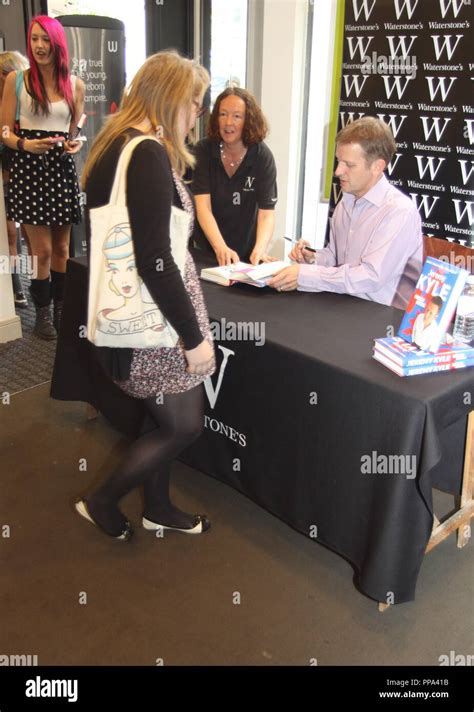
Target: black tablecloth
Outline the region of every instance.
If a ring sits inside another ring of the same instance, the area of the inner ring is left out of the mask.
[[[373,338],[397,332],[403,312],[344,295],[292,293],[288,294],[240,285],[229,288],[202,282],[210,316],[224,333],[244,322],[259,322],[265,326],[265,345],[259,346],[253,341],[217,340],[218,370],[206,388],[208,395],[204,435],[181,457],[185,462],[226,482],[303,533],[343,555],[356,567],[356,581],[361,590],[377,600],[398,603],[414,599],[416,581],[432,526],[432,486],[457,494],[460,490],[466,421],[474,388],[474,370],[400,378],[371,358]],[[143,418],[143,404],[126,396],[106,378],[94,357],[94,349],[85,338],[78,338],[80,325],[86,324],[86,271],[82,260],[69,260],[62,333],[59,338],[51,392],[54,398],[92,402],[120,431],[133,435],[139,431]],[[382,466],[394,455],[402,472],[388,474]],[[416,461],[416,477],[412,478],[411,465]]]

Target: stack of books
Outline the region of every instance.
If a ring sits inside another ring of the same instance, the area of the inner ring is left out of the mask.
[[[450,370],[474,366],[474,347],[462,342],[454,341],[445,344],[435,353],[426,352],[411,344],[399,337],[375,338],[373,358],[400,376],[409,376]]]
[[[428,257],[405,313],[397,337],[392,337],[375,339],[373,357],[385,366],[400,376],[407,376],[444,371],[474,366],[474,345],[454,341],[447,332],[469,273],[465,270],[435,258]]]

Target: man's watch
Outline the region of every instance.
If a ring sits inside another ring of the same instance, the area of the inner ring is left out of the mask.
[[[24,152],[25,150],[24,146],[25,140],[24,138],[19,138],[17,142],[17,150],[21,152]]]

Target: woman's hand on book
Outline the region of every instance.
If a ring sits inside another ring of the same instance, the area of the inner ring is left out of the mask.
[[[237,263],[240,261],[239,255],[233,250],[224,244],[225,245],[215,248],[215,252],[219,267],[220,266],[225,266]]]
[[[249,259],[249,262],[253,265],[257,266],[261,263],[267,263],[279,260],[278,258],[266,254],[264,249],[254,247]]]
[[[214,347],[205,338],[198,346],[193,349],[184,351],[186,359],[188,363],[188,371],[190,374],[201,375],[206,375],[213,369],[215,360],[214,351]]]

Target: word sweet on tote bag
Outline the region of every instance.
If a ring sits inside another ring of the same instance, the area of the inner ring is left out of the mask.
[[[97,346],[132,348],[173,347],[178,342],[178,334],[166,320],[137,272],[132,236],[126,200],[126,183],[127,169],[134,149],[142,140],[157,140],[149,137],[137,137],[128,142],[121,153],[117,167],[109,204],[90,210],[91,237],[90,256],[90,272],[87,335],[89,340]],[[190,216],[185,212],[172,206],[170,222],[171,251],[174,259],[183,276],[186,256]]]

